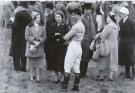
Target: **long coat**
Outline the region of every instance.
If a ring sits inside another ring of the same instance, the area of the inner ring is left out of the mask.
[[[46,29],[42,26],[39,27],[38,31],[34,30],[36,29],[35,26],[29,27],[28,25],[26,28],[25,34],[25,38],[27,42],[26,47],[26,55],[25,53],[26,57],[43,57],[44,55],[44,43],[46,38],[46,34],[44,30]],[[37,47],[35,52],[34,53],[31,51],[30,50],[30,46],[35,42],[33,41],[38,41],[40,43],[38,47]]]
[[[109,70],[112,71],[118,71],[118,29],[117,25],[113,22],[111,22],[107,24],[104,28],[100,35],[101,41],[107,40],[108,42],[110,52],[109,55],[105,57],[101,57],[101,65],[100,63],[101,66],[101,70],[102,68],[102,67],[107,66],[104,68],[108,68],[109,66]]]
[[[47,51],[46,51],[47,67],[48,70],[53,70],[64,71],[64,62],[66,51],[67,45],[65,45],[65,41],[63,40],[63,36],[69,31],[68,28],[69,28],[68,25],[63,22],[59,25],[61,26],[57,26],[57,25],[56,21],[55,23],[51,23],[53,24],[48,28],[49,33],[48,31],[47,35],[48,41],[46,41],[46,45],[47,43],[46,47]],[[56,34],[55,36],[55,33],[59,33],[61,34],[57,36]]]
[[[121,21],[120,20],[120,25],[119,40],[119,65],[126,66],[134,66],[135,64],[135,23],[132,19],[128,18],[124,23]]]
[[[27,10],[24,10],[17,12],[15,16],[15,19],[12,25],[12,33],[11,44],[10,51],[9,55],[11,56],[24,57],[25,57],[26,45],[25,35],[25,31],[26,27],[32,19],[30,14],[29,14]]]

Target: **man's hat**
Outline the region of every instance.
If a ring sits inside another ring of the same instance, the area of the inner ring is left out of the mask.
[[[82,14],[82,10],[78,8],[74,8],[76,9],[69,10],[70,14],[73,13],[80,15]]]
[[[92,3],[84,3],[84,5],[82,5],[82,8],[85,9],[91,9],[92,7]]]
[[[46,4],[46,8],[53,9],[54,7],[53,3],[51,2],[47,2]]]
[[[125,7],[121,7],[123,8],[120,8],[119,12],[126,15],[129,15],[129,10]]]

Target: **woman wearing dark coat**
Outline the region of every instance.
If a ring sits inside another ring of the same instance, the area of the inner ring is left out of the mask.
[[[134,77],[135,75],[135,67],[134,69],[135,63],[135,22],[131,19],[130,19],[128,15],[129,13],[128,9],[124,7],[119,10],[120,12],[120,17],[123,19],[120,21],[120,25],[119,40],[119,65],[125,66],[126,74],[126,78],[130,78],[130,67],[132,67],[133,75]]]
[[[26,61],[25,54],[26,48],[25,33],[25,29],[26,27],[32,19],[31,16],[26,8],[27,8],[27,4],[26,3],[28,2],[21,2],[22,8],[24,8],[20,11],[16,13],[14,23],[13,21],[12,28],[12,33],[11,44],[10,51],[9,55],[13,57],[14,69],[17,71],[26,71]]]
[[[53,23],[52,24],[49,29],[51,29],[48,31],[50,31],[48,35],[51,40],[51,42],[50,42],[52,46],[48,48],[52,49],[51,50],[51,52],[50,56],[52,60],[52,61],[47,62],[47,69],[49,70],[53,70],[55,71],[56,79],[55,81],[58,82],[58,81],[62,81],[62,78],[58,78],[58,77],[62,77],[64,70],[64,62],[67,46],[67,44],[66,46],[64,39],[63,41],[63,36],[69,31],[68,27],[69,28],[67,24],[63,21],[63,16],[64,16],[63,12],[59,11],[56,11],[55,14],[55,22]],[[61,72],[61,74],[60,76],[58,72]]]

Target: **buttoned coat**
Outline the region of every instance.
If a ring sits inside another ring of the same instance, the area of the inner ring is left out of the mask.
[[[67,46],[64,44],[66,42],[63,40],[63,36],[69,31],[69,29],[68,25],[64,22],[61,23],[59,27],[56,22],[55,22],[51,24],[48,29],[47,38],[48,40],[46,42],[46,47],[45,45],[46,51],[47,67],[48,70],[53,70],[64,71],[64,62],[66,51]],[[55,33],[59,33],[61,34],[57,36],[56,34],[55,36]]]
[[[26,47],[26,54],[24,54],[28,57],[43,57],[44,55],[44,43],[46,38],[46,34],[44,30],[46,29],[42,26],[39,27],[38,31],[36,31],[35,26],[29,27],[28,25],[26,28],[25,34],[25,38],[27,42]],[[39,46],[35,49],[37,50],[33,53],[31,50],[30,52],[30,44],[31,46],[34,42],[34,40],[40,41],[38,42],[40,43]]]
[[[126,66],[134,66],[135,64],[135,23],[132,19],[128,18],[124,23],[121,21],[120,22],[119,40],[119,65]]]

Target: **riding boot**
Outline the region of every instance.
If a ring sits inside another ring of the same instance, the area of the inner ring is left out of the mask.
[[[65,73],[64,78],[63,84],[62,85],[62,89],[65,91],[67,91],[69,81],[70,75],[70,73]]]
[[[79,91],[79,87],[80,79],[80,75],[81,74],[77,73],[75,75],[74,83],[74,87],[73,85],[72,91]]]

